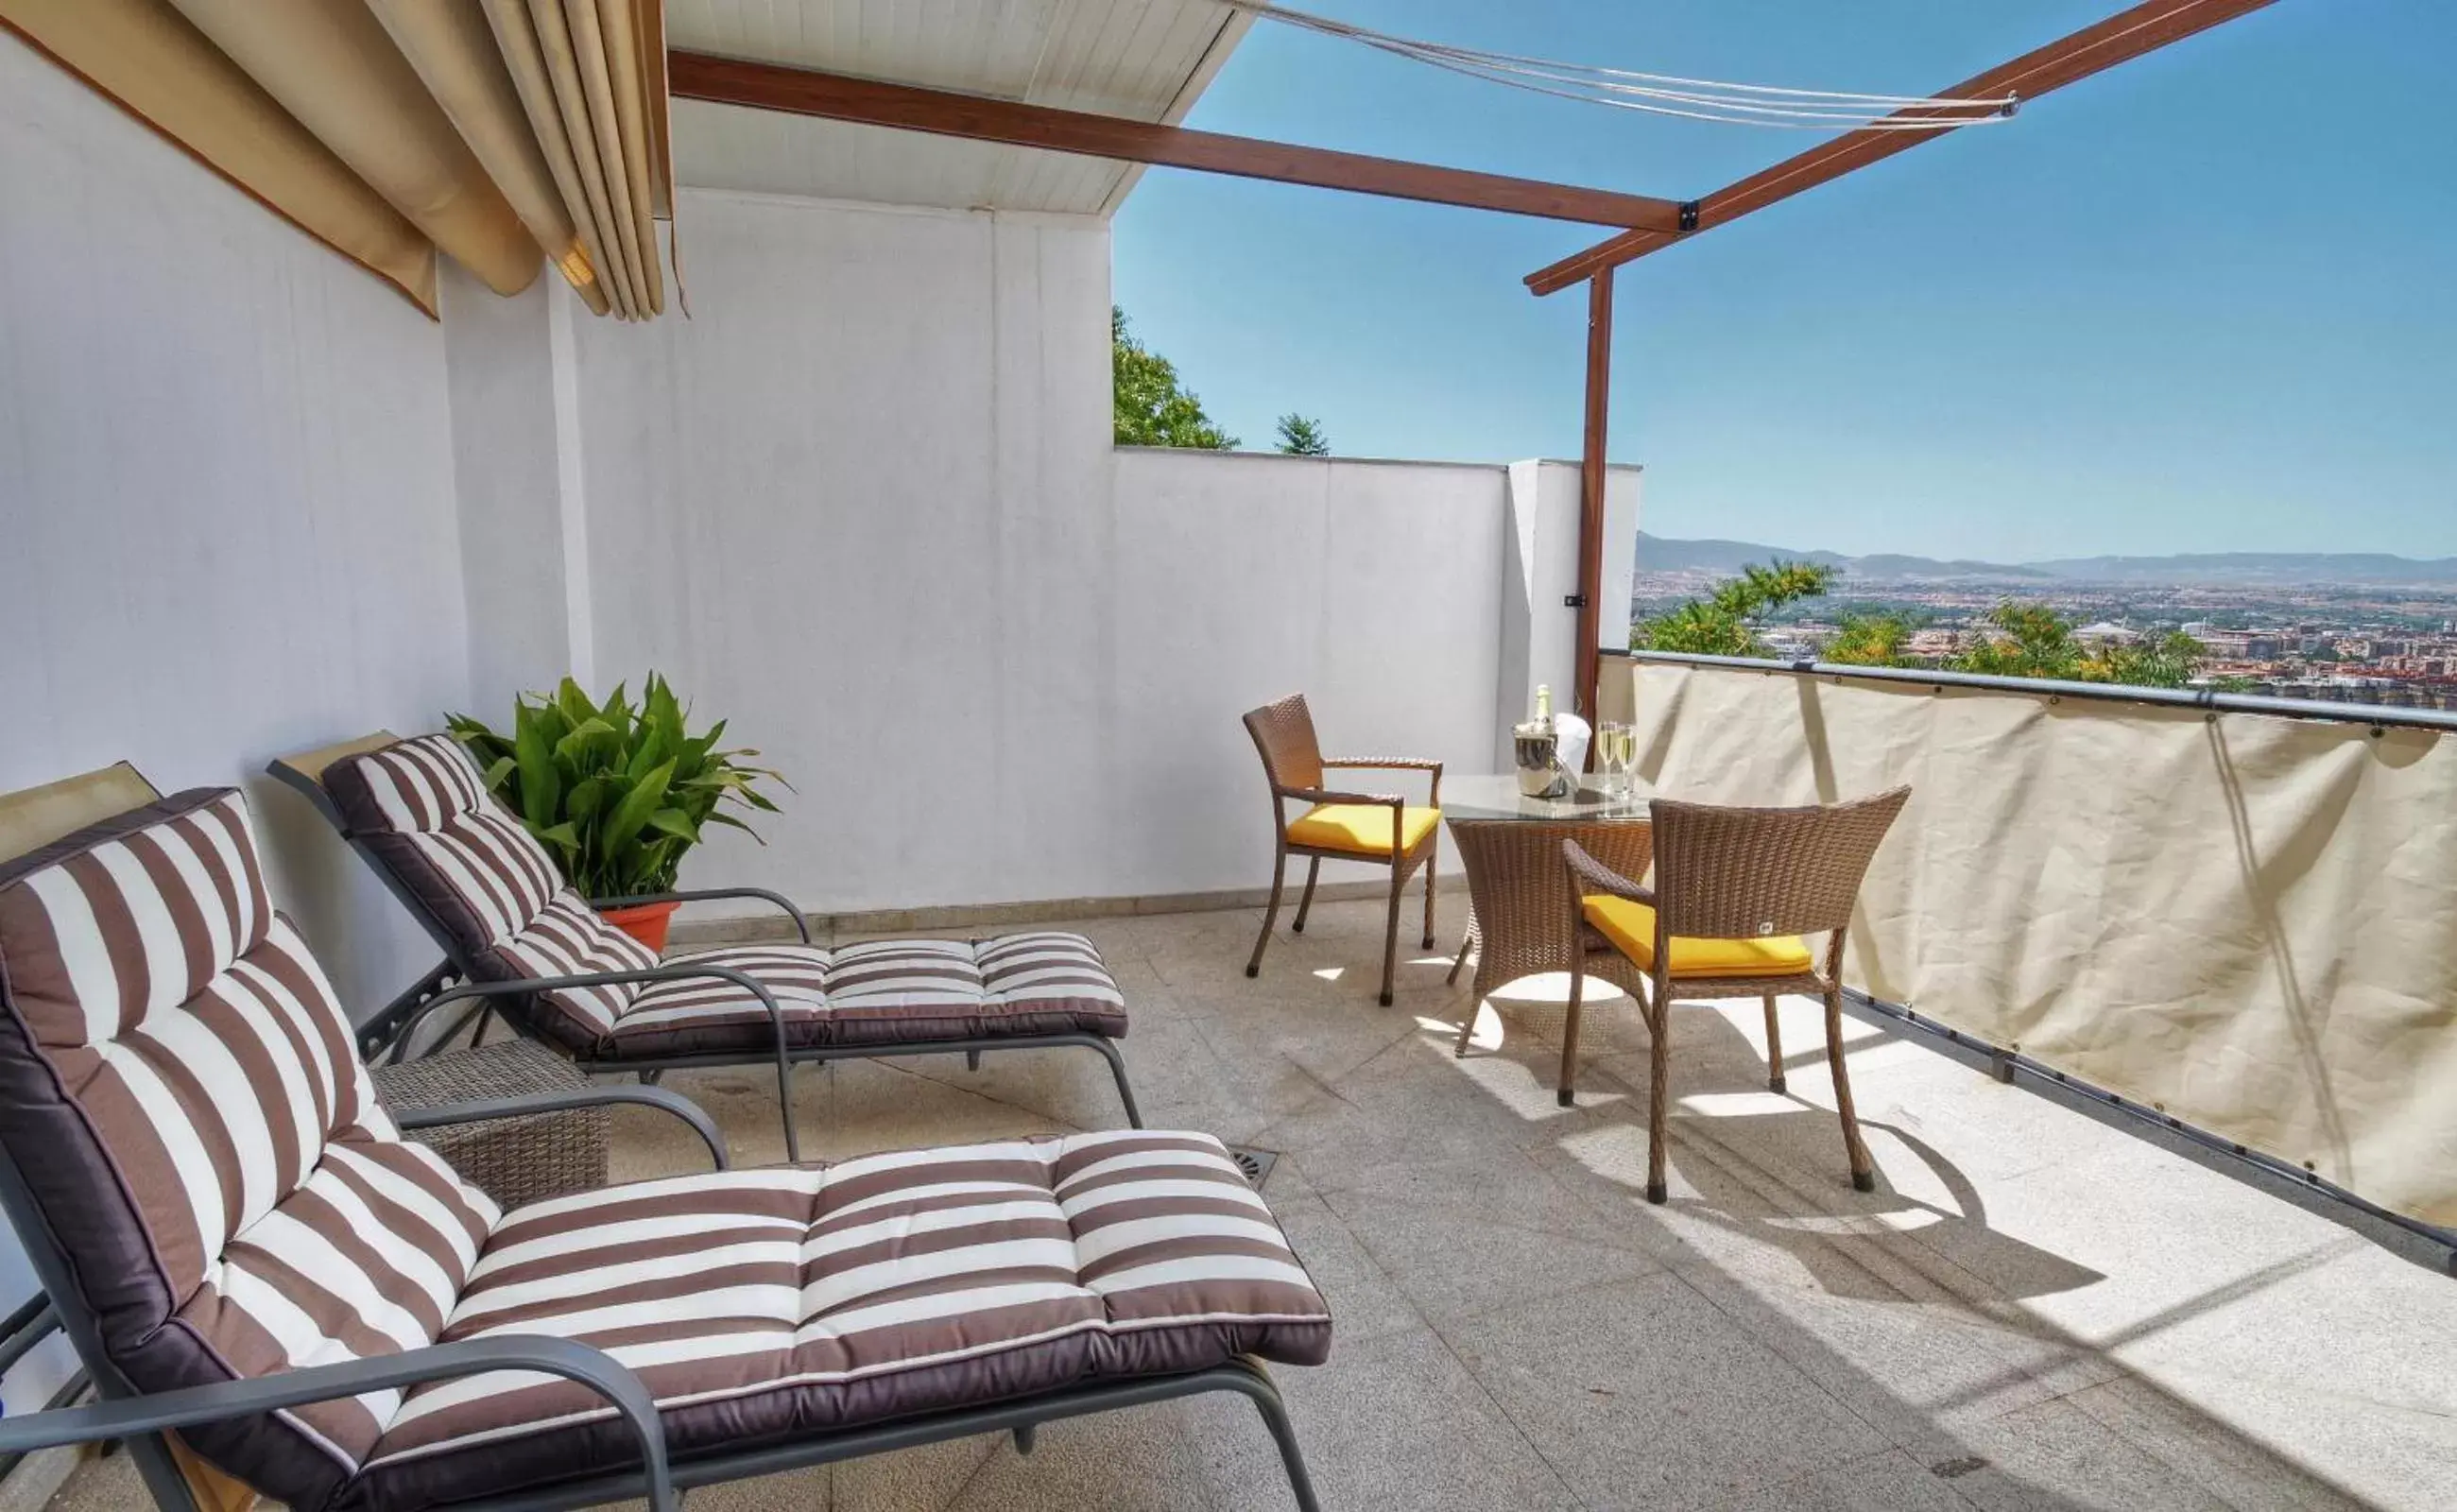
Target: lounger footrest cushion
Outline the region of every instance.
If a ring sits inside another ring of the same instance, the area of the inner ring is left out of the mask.
[[[799,945],[740,945],[694,953],[667,964],[721,966],[749,975],[770,990],[784,1019],[788,1043],[794,1046],[890,1045],[939,1040],[1085,1032],[1118,1037],[1127,1029],[1123,996],[1091,942],[1077,934],[1032,932],[978,941],[890,940],[827,949]],[[705,976],[654,983],[635,995],[594,1053],[612,1060],[714,1051],[755,1053],[774,1047],[774,1023],[765,1004],[733,979]]]
[[[488,1237],[444,1337],[542,1333],[597,1344],[638,1371],[663,1408],[669,1446],[678,1456],[774,1436],[822,1431],[1018,1398],[1093,1380],[1199,1371],[1246,1354],[1305,1365],[1328,1358],[1330,1312],[1269,1211],[1208,1134],[1120,1131],[870,1155],[829,1166],[784,1167],[643,1182],[536,1204],[508,1213]],[[393,1512],[473,1491],[606,1469],[637,1460],[621,1426],[585,1389],[526,1374],[502,1373],[413,1390],[364,1470],[351,1504]]]

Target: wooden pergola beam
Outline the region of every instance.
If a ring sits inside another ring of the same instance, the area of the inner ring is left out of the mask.
[[[1524,282],[1538,297],[1554,293],[1675,242],[1949,133],[1955,128],[1917,131],[1865,128],[1829,140],[1697,200],[1686,225],[1633,229],[1529,275]],[[2016,96],[2024,102],[2257,10],[2275,0],[2149,0],[1942,92],[1942,96],[1959,98]],[[1989,113],[1970,107],[1920,107],[1896,112],[1889,119],[1979,119]]]
[[[1269,141],[699,53],[673,52],[669,56],[669,88],[674,96],[1112,159],[1591,224],[1638,229],[1678,227],[1681,207],[1671,200]]]

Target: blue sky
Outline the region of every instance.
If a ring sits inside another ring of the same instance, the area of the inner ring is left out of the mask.
[[[2348,549],[2457,555],[2457,129],[2447,87],[2457,53],[2457,5],[2445,0],[2282,0],[2273,7],[2034,102],[2011,123],[1955,133],[1629,266],[1619,278],[1612,454],[1647,466],[1643,528],[1660,535],[1737,537],[1791,547],[2022,559],[2115,551]],[[1151,171],[1115,221],[1115,292],[1143,338],[1173,361],[1214,417],[1256,447],[1289,408],[1319,417],[1340,453],[1492,461],[1579,452],[1584,289],[1536,300],[1522,275],[1600,238],[1589,228],[1197,175]],[[1812,143],[1815,135],[1668,121],[1506,91],[1278,26],[1258,23],[1187,122],[1196,127],[1678,197],[1698,196]],[[1312,0],[1309,10],[1420,37],[1674,73],[1838,90],[1928,93],[2115,10],[2116,0]]]

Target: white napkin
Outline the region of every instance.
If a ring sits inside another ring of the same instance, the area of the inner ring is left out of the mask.
[[[1578,784],[1584,770],[1584,762],[1592,733],[1590,725],[1582,718],[1573,714],[1556,714],[1555,720],[1557,742],[1557,758],[1562,771],[1568,775],[1574,787]]]

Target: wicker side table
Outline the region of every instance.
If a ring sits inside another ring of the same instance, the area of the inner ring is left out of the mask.
[[[605,1186],[609,1169],[609,1115],[604,1107],[593,1107],[430,1128],[406,1134],[435,1150],[462,1175],[506,1209]],[[587,1080],[568,1061],[529,1041],[515,1039],[371,1068],[377,1091],[390,1108],[406,1108],[566,1090],[588,1085]]]

